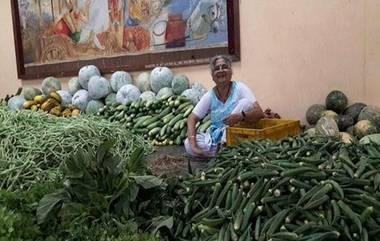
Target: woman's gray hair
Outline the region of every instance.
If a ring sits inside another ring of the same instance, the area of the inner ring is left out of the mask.
[[[230,57],[226,55],[218,55],[213,57],[212,57],[210,61],[210,66],[211,72],[214,72],[215,68],[215,64],[217,60],[222,59],[224,60],[227,65],[231,68],[232,64],[232,61]]]

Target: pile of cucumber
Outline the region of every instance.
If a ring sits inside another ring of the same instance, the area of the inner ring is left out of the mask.
[[[191,113],[194,107],[194,106],[190,100],[183,96],[165,96],[159,99],[152,101],[144,101],[140,100],[135,102],[130,102],[124,105],[116,103],[104,106],[97,114],[111,121],[118,121],[133,133],[142,135],[151,140],[153,145],[181,145],[186,138],[187,134],[187,118]],[[211,124],[210,116],[206,116],[202,121],[197,124],[197,130],[200,132],[205,132]]]
[[[275,142],[265,141],[245,143],[233,148],[225,148],[212,160],[207,168],[179,182],[177,188],[179,206],[175,215],[174,240],[239,240],[302,241],[347,240],[380,241],[380,146],[372,143],[365,145],[354,144],[350,145],[344,144],[337,140],[324,137],[297,137]]]

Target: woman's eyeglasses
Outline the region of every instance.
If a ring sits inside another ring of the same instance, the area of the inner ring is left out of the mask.
[[[231,67],[227,64],[221,64],[223,65],[218,65],[214,67],[214,71],[225,70],[229,69]]]

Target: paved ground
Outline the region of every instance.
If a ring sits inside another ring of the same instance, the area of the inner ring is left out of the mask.
[[[207,160],[202,160],[188,156],[185,151],[184,146],[171,145],[173,146],[155,146],[156,150],[151,154],[146,157],[148,164],[156,175],[181,175],[187,173],[188,169],[188,163],[190,163],[192,170],[201,169],[207,164]]]

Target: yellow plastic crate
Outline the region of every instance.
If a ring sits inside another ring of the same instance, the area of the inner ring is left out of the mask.
[[[299,134],[300,130],[300,121],[296,120],[272,119],[263,119],[255,123],[242,123],[233,127],[227,127],[226,138],[227,142],[227,146],[232,146],[245,141],[248,141],[264,139],[278,140],[290,136],[295,136]]]

